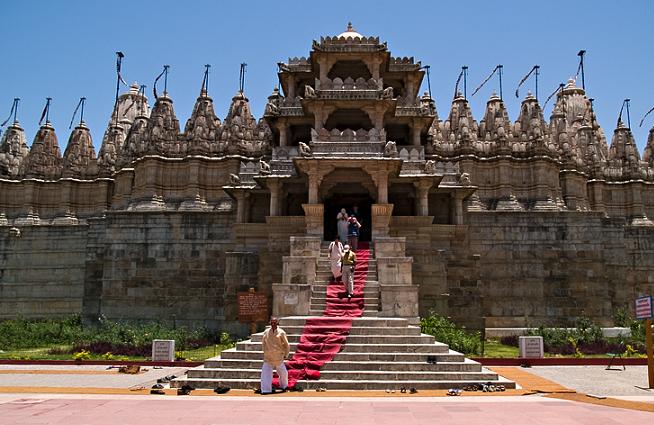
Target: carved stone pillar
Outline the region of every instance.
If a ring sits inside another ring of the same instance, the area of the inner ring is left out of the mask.
[[[377,186],[377,202],[380,204],[384,204],[388,203],[388,175],[386,170],[380,171],[376,180]]]
[[[318,197],[318,189],[320,181],[319,176],[315,174],[311,174],[308,176],[309,184],[309,193],[308,198],[309,204],[317,204],[319,200]]]
[[[420,130],[421,124],[416,120],[414,120],[411,127],[412,139],[412,145],[415,146],[420,146],[421,144],[421,134]]]
[[[53,224],[58,225],[68,225],[77,224],[78,221],[73,212],[71,208],[71,202],[72,182],[69,180],[62,180],[61,183],[61,193],[60,195],[61,203],[57,212],[57,214],[53,221]]]
[[[247,214],[249,207],[249,194],[243,191],[239,191],[236,193],[237,203],[237,215],[236,219],[237,223],[247,223]]]
[[[322,238],[324,231],[323,227],[324,211],[324,205],[316,203],[310,203],[308,204],[302,204],[305,213],[306,231],[307,235],[311,235],[318,236]]]
[[[295,78],[294,74],[290,73],[288,73],[288,90],[287,97],[293,99],[295,98]]]
[[[383,236],[389,236],[389,227],[391,216],[393,209],[393,204],[372,204],[372,235],[373,241],[376,237]]]
[[[428,206],[428,197],[429,191],[432,185],[432,181],[425,180],[421,180],[413,183],[416,188],[416,207],[417,215],[421,216],[425,216],[429,215]]]
[[[280,147],[284,147],[287,146],[288,142],[288,137],[287,126],[285,122],[277,122],[277,127],[279,131],[280,139],[279,137]]]
[[[453,224],[459,225],[464,224],[463,213],[463,200],[464,196],[461,194],[456,192],[452,194],[452,214]]]
[[[280,214],[279,209],[279,202],[281,187],[281,182],[276,179],[267,179],[266,183],[270,191],[270,211],[269,216],[277,216]]]

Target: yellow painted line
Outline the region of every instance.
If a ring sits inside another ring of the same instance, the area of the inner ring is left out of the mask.
[[[489,367],[490,370],[506,378],[519,384],[526,392],[555,393],[575,393],[575,390],[570,389],[557,383],[528,372],[524,368],[516,367]]]

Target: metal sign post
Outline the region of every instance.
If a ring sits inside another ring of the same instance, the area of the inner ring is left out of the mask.
[[[635,307],[636,319],[645,319],[645,338],[648,363],[648,383],[650,389],[654,388],[654,352],[652,334],[652,318],[653,314],[652,301],[652,296],[643,296],[645,297],[640,297],[635,300]]]

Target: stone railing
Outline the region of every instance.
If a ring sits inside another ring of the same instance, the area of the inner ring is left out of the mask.
[[[315,79],[316,90],[382,90],[382,80],[377,81],[373,77],[367,80],[361,77],[355,79],[348,77],[344,80],[338,77],[337,77],[332,80],[324,77],[322,80]]]
[[[332,52],[360,52],[364,51],[369,52],[383,51],[387,49],[386,43],[381,44],[378,37],[328,37],[321,37],[320,42],[314,40],[312,44],[312,48],[317,51]]]
[[[302,98],[298,96],[294,98],[286,98],[280,96],[280,97],[269,100],[265,107],[264,116],[304,116],[304,111],[301,102]]]
[[[365,141],[349,143],[343,142],[311,142],[312,154],[316,156],[339,156],[360,155],[380,157],[383,156],[385,142],[381,142]]]
[[[435,115],[435,109],[429,102],[423,102],[418,98],[410,98],[399,96],[396,100],[395,116],[431,116]]]
[[[384,129],[378,131],[374,128],[368,131],[361,129],[355,130],[347,129],[343,131],[336,129],[330,131],[323,128],[316,132],[314,129],[311,130],[312,142],[332,142],[347,143],[370,142],[386,142],[386,133]]]
[[[420,62],[416,63],[415,62],[413,57],[392,57],[389,63],[389,71],[394,72],[410,71],[419,69],[421,65]]]

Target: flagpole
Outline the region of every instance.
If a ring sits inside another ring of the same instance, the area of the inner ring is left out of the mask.
[[[503,95],[502,97],[503,92],[502,87],[502,81],[503,65],[499,64],[501,65],[498,65],[499,85],[500,99],[503,100]]]
[[[535,97],[538,102],[538,82],[539,70],[540,66],[539,65],[535,65]]]
[[[120,81],[121,75],[120,75],[122,64],[122,59],[124,58],[124,54],[120,51],[116,51],[117,60],[116,64],[117,70],[117,76],[115,98],[115,106],[114,104],[115,113],[114,126],[117,126],[118,122],[118,102],[120,85]]]
[[[464,89],[464,99],[468,100],[467,99],[467,74],[468,66],[464,66],[462,67],[463,71]]]

